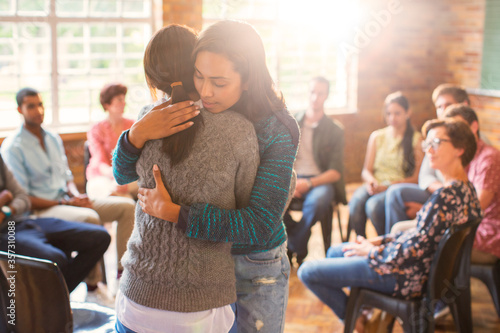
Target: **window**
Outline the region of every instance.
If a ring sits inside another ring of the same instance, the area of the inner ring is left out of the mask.
[[[144,50],[154,28],[152,9],[154,0],[0,0],[0,120],[0,130],[12,129],[19,125],[19,118],[16,111],[15,93],[21,88],[29,86],[39,90],[42,94],[45,106],[45,124],[53,128],[69,127],[87,129],[90,122],[94,122],[106,117],[99,102],[99,91],[106,84],[112,82],[121,82],[128,86],[127,102],[128,110],[136,114],[142,106],[150,101],[149,91],[146,86],[143,72],[142,61]]]
[[[484,34],[482,65],[481,80],[481,89],[490,90],[500,90],[500,68],[499,64],[500,54],[500,20],[498,19],[500,16],[500,0],[487,0],[486,3],[485,15]]]
[[[306,109],[308,104],[310,78],[320,75],[325,76],[331,83],[330,95],[326,103],[326,113],[339,113],[354,112],[356,108],[357,64],[357,54],[344,52],[341,46],[350,36],[345,33],[352,31],[357,21],[358,10],[357,1],[311,0],[307,2],[296,0],[203,0],[203,22],[205,27],[220,19],[236,19],[243,20],[253,25],[262,37],[266,51],[268,67],[274,79],[285,98],[289,111],[294,112]]]

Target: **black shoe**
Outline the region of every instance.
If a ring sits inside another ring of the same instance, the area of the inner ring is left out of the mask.
[[[293,267],[293,254],[294,254],[291,250],[287,250],[287,254],[290,264],[291,267]]]
[[[306,256],[307,255],[297,255],[296,258],[297,263],[299,267],[301,266]]]

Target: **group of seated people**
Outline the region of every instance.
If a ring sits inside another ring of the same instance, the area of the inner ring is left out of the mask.
[[[66,280],[70,293],[84,278],[87,285],[87,300],[111,307],[115,306],[113,292],[100,282],[103,278],[101,266],[97,264],[110,244],[110,236],[102,226],[104,222],[118,221],[116,236],[117,268],[116,277],[119,282],[123,271],[121,260],[134,224],[135,200],[138,185],[119,186],[112,180],[111,163],[111,152],[122,131],[131,127],[134,122],[123,117],[127,88],[120,84],[112,84],[104,87],[100,95],[102,107],[109,113],[109,117],[95,125],[88,133],[89,146],[92,156],[87,170],[89,195],[80,193],[74,181],[60,136],[42,127],[44,116],[44,107],[42,98],[38,91],[31,88],[21,89],[17,94],[18,111],[24,119],[23,125],[13,134],[6,138],[1,147],[2,169],[2,179],[6,180],[1,187],[0,205],[6,208],[0,215],[2,222],[2,238],[6,236],[6,221],[16,221],[16,248],[15,253],[48,259],[58,264]],[[2,250],[6,250],[6,242],[2,242]],[[74,252],[79,254],[75,257],[71,256]]]
[[[386,99],[384,110],[387,127],[372,133],[369,140],[362,175],[364,184],[356,190],[349,204],[349,223],[357,233],[355,241],[332,246],[327,252],[325,259],[306,262],[300,266],[297,273],[301,281],[343,320],[346,314],[347,296],[342,287],[364,287],[403,298],[417,297],[422,294],[430,267],[430,263],[441,237],[451,224],[464,223],[476,217],[483,217],[477,230],[471,256],[471,263],[494,264],[500,257],[500,237],[497,231],[500,221],[500,151],[489,145],[480,137],[478,114],[471,108],[467,92],[459,87],[448,84],[437,86],[432,96],[438,119],[426,122],[422,130],[423,142],[421,135],[410,127],[408,101],[400,92],[390,94]],[[366,239],[365,226],[369,217],[379,237]],[[356,327],[358,332],[362,332],[366,323],[366,317],[359,320]]]
[[[344,319],[347,300],[343,287],[363,286],[402,298],[420,296],[430,265],[428,258],[432,258],[440,238],[449,226],[482,216],[482,221],[477,231],[471,259],[473,263],[493,263],[500,258],[499,238],[497,229],[500,219],[500,152],[483,141],[480,135],[478,118],[464,89],[446,83],[436,88],[432,96],[438,119],[426,123],[420,133],[411,126],[409,101],[400,91],[386,97],[383,110],[387,126],[370,134],[362,173],[363,185],[356,190],[349,204],[349,223],[357,234],[355,242],[336,245],[329,249],[325,259],[303,262],[307,254],[307,246],[313,224],[324,216],[332,202],[347,203],[343,173],[344,134],[342,126],[324,114],[324,106],[329,90],[329,82],[320,76],[312,79],[309,108],[295,117],[302,133],[294,168],[298,176],[291,198],[302,202],[302,219],[294,222],[289,210],[285,210],[284,223],[288,237],[288,260],[295,258],[299,266],[298,275],[302,282],[333,310],[340,319]],[[87,171],[87,194],[81,194],[75,186],[60,136],[43,128],[44,108],[41,95],[32,88],[21,89],[17,95],[18,111],[24,118],[23,126],[2,143],[0,163],[0,222],[1,251],[7,250],[7,221],[16,221],[16,253],[52,260],[60,266],[70,292],[85,278],[89,295],[100,290],[101,271],[97,264],[109,246],[110,236],[102,226],[102,222],[117,221],[117,279],[121,278],[123,268],[121,260],[134,227],[136,200],[140,191],[134,176],[119,185],[113,178],[112,153],[120,139],[123,155],[134,148],[123,133],[128,133],[135,121],[123,117],[127,88],[119,83],[103,87],[99,98],[108,118],[93,126],[87,135],[91,157]],[[365,239],[367,218],[371,220],[379,237]],[[185,214],[193,218],[197,208],[194,204]],[[111,296],[106,305],[112,306],[114,300]],[[414,251],[416,243],[422,251]],[[144,212],[148,208],[140,201]]]

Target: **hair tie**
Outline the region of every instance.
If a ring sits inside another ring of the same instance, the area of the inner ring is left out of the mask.
[[[178,85],[182,86],[182,82],[181,81],[178,81],[174,82],[170,85],[172,88],[176,86],[180,86]]]

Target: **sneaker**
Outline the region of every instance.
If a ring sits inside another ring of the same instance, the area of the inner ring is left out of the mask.
[[[434,318],[436,321],[445,317],[449,314],[450,314],[450,310],[448,306],[444,303],[440,301],[436,303],[434,311]]]
[[[110,293],[106,285],[100,282],[99,282],[97,287],[95,290],[87,292],[86,301],[87,302],[95,303],[100,305],[103,306],[115,309],[115,299]]]

